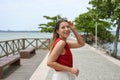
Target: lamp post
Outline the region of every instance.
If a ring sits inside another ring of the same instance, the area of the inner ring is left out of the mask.
[[[96,17],[95,22],[95,48],[97,48],[98,47],[97,42],[98,44],[97,39],[97,31],[98,33],[97,29],[98,25],[97,27],[98,23],[97,24],[98,19],[98,16],[99,15],[95,14]]]
[[[95,31],[95,48],[97,48],[97,22],[96,20]]]

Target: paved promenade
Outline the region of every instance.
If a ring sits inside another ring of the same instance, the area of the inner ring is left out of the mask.
[[[74,67],[77,67],[80,71],[80,73],[78,77],[78,80],[120,80],[120,60],[115,59],[109,56],[104,52],[94,48],[86,44],[84,47],[76,49],[72,49],[73,56],[74,62]],[[52,77],[53,70],[46,65],[47,58],[46,54],[48,53],[48,50],[39,50],[41,51],[37,51],[37,54],[33,56],[29,59],[21,59],[21,66],[19,67],[11,68],[14,70],[10,70],[8,74],[8,72],[6,69],[5,74],[5,75],[3,79],[0,79],[1,80],[51,80],[51,75]]]
[[[39,65],[39,63],[40,65],[42,61],[48,52],[48,50],[43,50],[39,49],[41,50],[37,50],[35,55],[34,55],[27,59],[22,59],[21,57],[21,66],[14,66],[16,67],[13,66],[9,67],[4,70],[4,77],[5,78],[1,79],[0,80],[29,80],[29,79],[33,73]]]
[[[105,54],[105,52],[98,50],[86,44],[84,47],[76,49],[72,49],[73,56],[74,60],[74,67],[75,67],[79,68],[80,72],[79,77],[78,75],[78,80],[120,80],[120,61],[113,58]],[[53,73],[52,69],[49,69],[49,72],[45,80],[51,80],[52,73]]]

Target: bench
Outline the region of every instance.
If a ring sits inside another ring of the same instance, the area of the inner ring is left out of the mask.
[[[28,58],[32,55],[30,54],[35,54],[35,48],[25,48],[27,49],[20,50],[20,57],[23,58]]]
[[[15,55],[11,55],[0,58],[0,78],[4,77],[3,76],[3,73],[4,67],[11,65],[9,66],[15,66],[20,65],[20,56],[16,54]]]

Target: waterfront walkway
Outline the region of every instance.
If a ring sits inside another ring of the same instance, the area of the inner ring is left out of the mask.
[[[77,67],[80,71],[80,75],[78,76],[78,80],[120,80],[120,61],[109,56],[104,52],[100,50],[94,48],[86,44],[85,46],[81,48],[75,49],[72,50],[74,61],[74,67]],[[51,80],[51,76],[53,72],[52,69],[49,69],[49,72],[46,79],[44,80]]]
[[[102,51],[94,48],[86,44],[84,47],[76,49],[72,49],[73,56],[74,62],[74,67],[77,67],[80,71],[80,75],[78,76],[78,80],[120,80],[120,61],[109,56]],[[22,64],[24,64],[23,63],[27,65],[28,66],[22,65],[13,72],[12,74],[1,80],[51,80],[51,75],[52,77],[53,70],[46,65],[47,57],[48,55],[46,56],[42,62],[39,61],[41,60],[38,60],[45,56],[46,55],[43,55],[46,52],[48,53],[48,51],[45,51],[42,55],[41,55],[35,54],[38,56],[34,56],[27,60],[22,60]],[[43,51],[39,51],[40,54]],[[36,66],[34,68],[34,70],[32,66]]]

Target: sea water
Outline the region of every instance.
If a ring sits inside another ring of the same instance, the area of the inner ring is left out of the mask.
[[[13,32],[8,32],[10,31],[6,32],[0,32],[0,41],[10,40],[14,39],[25,38],[51,38],[52,37],[52,33],[48,33],[34,32],[29,32],[31,31],[27,32],[15,32],[17,31]],[[120,57],[120,43],[118,43],[118,54]],[[113,44],[108,45],[110,46],[108,49],[111,50],[113,50]],[[105,47],[106,46],[107,46],[106,44]],[[107,47],[106,47],[106,48],[107,48]]]
[[[47,33],[33,32],[0,32],[0,41],[10,40],[14,39],[25,38],[51,38],[52,37],[52,33]]]

